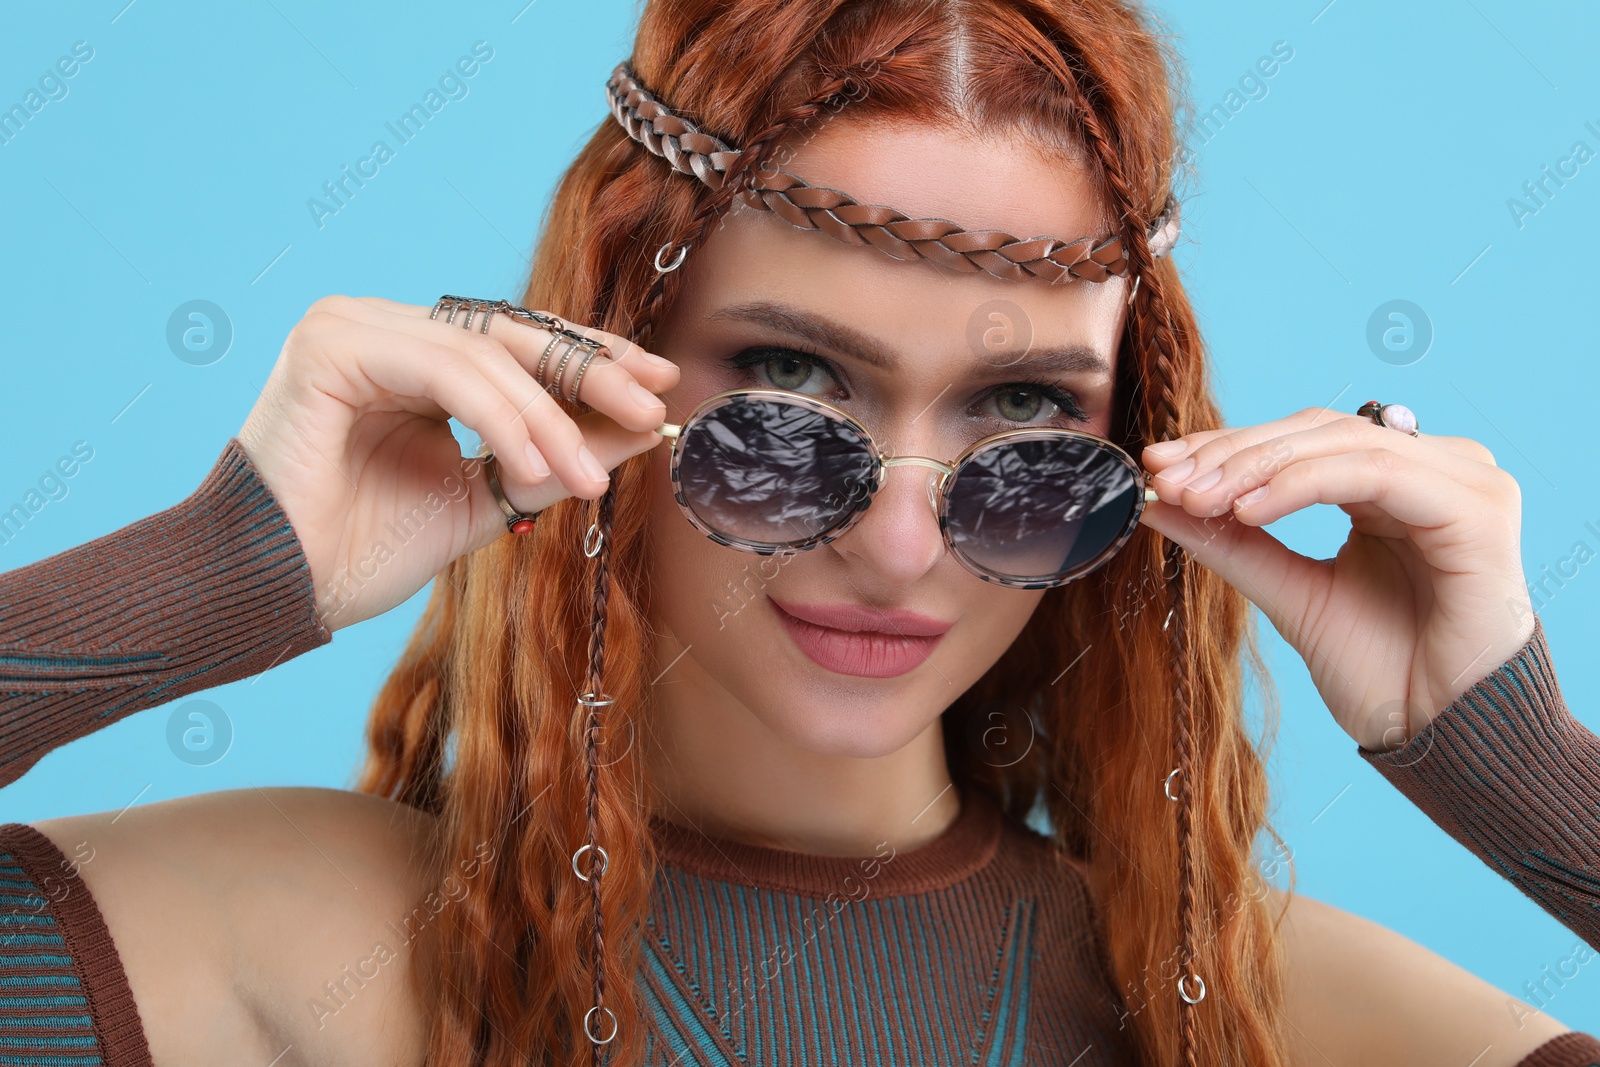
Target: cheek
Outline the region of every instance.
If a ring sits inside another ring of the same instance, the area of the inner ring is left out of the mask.
[[[763,557],[728,549],[713,542],[690,524],[675,501],[669,476],[670,452],[665,445],[651,453],[649,509],[650,578],[652,585],[652,614],[684,642],[694,642],[697,636],[726,625],[726,616],[743,608],[737,591],[739,574],[748,561],[760,561]],[[743,600],[751,600],[751,593],[744,592]]]
[[[964,597],[963,625],[964,645],[960,654],[969,660],[968,667],[974,681],[996,660],[1000,658],[1028,623],[1044,592],[1012,589],[986,582],[976,582],[979,588]]]

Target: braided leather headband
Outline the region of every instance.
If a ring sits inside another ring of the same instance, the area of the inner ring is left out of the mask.
[[[798,228],[819,230],[847,244],[870,244],[898,260],[924,259],[946,268],[969,273],[981,271],[1009,280],[1041,278],[1053,283],[1080,279],[1099,282],[1126,274],[1127,264],[1121,234],[1068,240],[1047,236],[1023,239],[1001,230],[968,231],[948,220],[932,218],[914,219],[891,207],[861,204],[842,191],[816,186],[784,171],[759,171],[739,197],[755,209],[770,210]],[[677,115],[642,86],[626,61],[619,63],[606,83],[611,112],[628,134],[678,171],[695,177],[713,189],[721,188],[723,177],[742,152]],[[1169,196],[1160,215],[1151,223],[1148,235],[1151,254],[1159,259],[1171,252],[1180,231],[1177,198]]]

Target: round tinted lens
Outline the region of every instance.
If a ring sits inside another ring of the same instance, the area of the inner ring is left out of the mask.
[[[999,442],[969,457],[951,482],[945,521],[956,551],[990,575],[1024,582],[1049,581],[1082,574],[1130,530],[1143,495],[1134,470],[1115,450],[1083,438],[1055,436]]]
[[[701,522],[728,539],[755,547],[799,546],[822,538],[867,504],[874,479],[874,461],[866,439],[848,424],[801,403],[762,397],[740,396],[707,412],[689,424],[681,441],[677,472],[680,500]]]

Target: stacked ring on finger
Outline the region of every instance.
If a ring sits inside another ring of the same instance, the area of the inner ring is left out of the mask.
[[[577,402],[581,381],[595,355],[607,348],[602,342],[587,337],[563,326],[552,328],[552,338],[545,348],[535,372],[535,379],[554,395],[561,397],[561,384],[568,363],[574,353],[581,349],[583,353],[574,375],[571,387],[565,399],[571,402]],[[564,340],[568,346],[556,365],[551,381],[545,382],[545,371],[553,349]]]
[[[503,312],[511,310],[513,306],[502,300],[491,301],[473,298],[450,295],[444,295],[436,302],[429,319],[437,319],[440,311],[448,307],[449,312],[444,322],[452,325],[458,312],[465,309],[466,313],[462,322],[462,329],[471,329],[474,314],[483,313],[479,332],[487,334],[490,321],[496,312]]]
[[[560,318],[550,313],[513,305],[504,300],[487,300],[444,294],[434,306],[430,319],[436,319],[441,310],[449,308],[445,323],[453,323],[458,312],[464,310],[462,329],[470,329],[475,314],[482,314],[479,332],[487,334],[493,314],[501,313],[520,322],[549,331],[553,336],[542,354],[534,377],[553,395],[561,397],[561,382],[571,356],[581,348],[585,351],[576,368],[570,389],[564,399],[577,404],[582,379],[594,357],[601,351],[610,352],[604,343],[584,335],[571,328]],[[569,345],[559,360],[552,381],[545,382],[545,370],[552,351],[564,339]]]

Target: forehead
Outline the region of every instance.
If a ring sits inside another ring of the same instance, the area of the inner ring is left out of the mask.
[[[998,338],[1009,355],[1020,346],[1088,345],[1114,359],[1128,281],[1051,283],[1000,279],[984,272],[962,273],[919,260],[901,261],[865,244],[847,244],[825,233],[797,228],[778,216],[737,201],[717,225],[700,254],[688,256],[689,275],[672,318],[698,320],[727,305],[770,300],[812,310],[870,334],[896,349],[946,352],[953,358],[985,357],[969,343],[951,345],[951,337],[972,338],[981,345]],[[944,218],[966,229],[1001,229],[1021,239],[1048,235],[1066,240],[1112,232],[1087,171],[1073,162],[1049,158],[1020,140],[917,127],[835,120],[778,158],[777,167],[803,177],[811,185],[843,190],[860,203],[892,207],[913,218]]]

